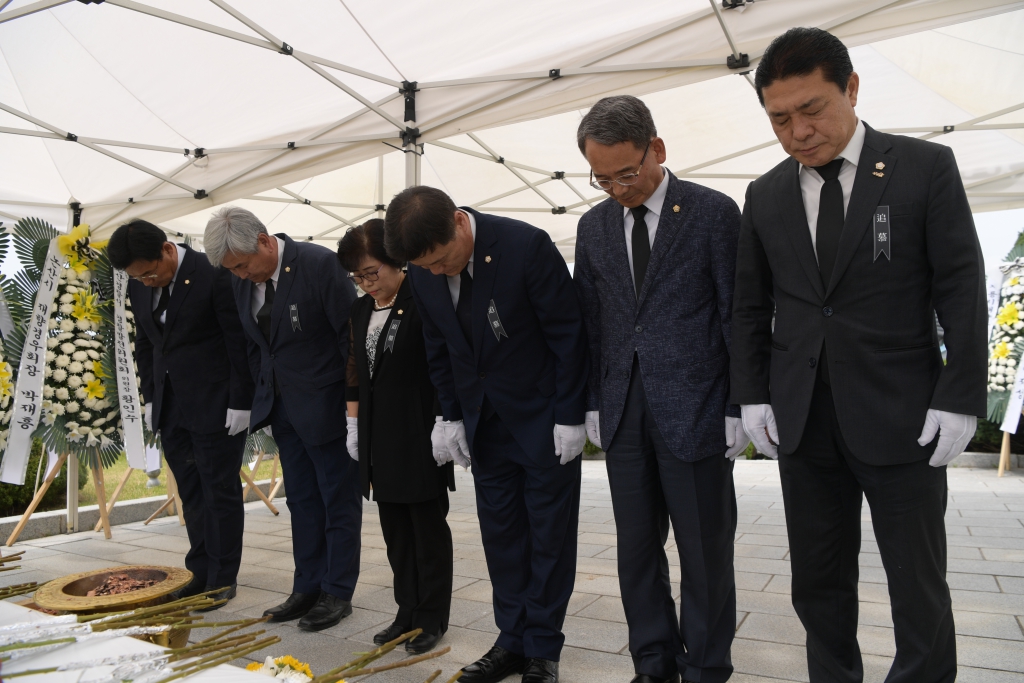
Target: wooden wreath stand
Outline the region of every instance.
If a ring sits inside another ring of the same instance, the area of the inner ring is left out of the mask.
[[[998,468],[998,477],[1002,477],[1007,470],[1013,469],[1010,456],[1010,432],[1004,432],[1001,447]]]
[[[178,517],[180,526],[185,526],[185,521],[183,511],[183,506],[181,505],[175,478],[169,466],[166,467],[167,485],[167,501],[148,518],[144,521],[144,526],[149,524],[162,513],[167,511],[168,515],[172,515],[176,512]]]
[[[6,546],[11,547],[16,542],[22,531],[61,469],[69,458],[70,453],[61,453],[53,468],[48,472],[42,484],[14,529],[6,541]],[[95,489],[100,515],[99,527],[103,529],[105,538],[111,539],[111,532],[108,511],[105,496],[102,467],[97,458],[97,466],[92,469]],[[77,466],[77,459],[73,459],[70,466]]]
[[[275,516],[279,515],[279,511],[271,502],[276,495],[283,481],[283,478],[279,479],[278,475],[279,455],[275,455],[273,459],[271,478],[270,482],[271,486],[269,496],[264,494],[260,488],[256,485],[252,477],[246,470],[244,463],[239,473],[246,483],[243,493],[243,503],[247,501],[250,490],[253,490]],[[256,461],[255,466],[251,469],[254,473],[258,470],[266,455],[263,451],[256,452]]]

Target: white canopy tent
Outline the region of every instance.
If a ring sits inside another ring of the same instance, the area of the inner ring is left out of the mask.
[[[35,214],[65,226],[72,201],[81,209],[81,220],[105,232],[131,217],[142,216],[176,232],[201,234],[212,206],[232,202],[255,210],[275,232],[334,241],[346,227],[376,213],[401,186],[421,182],[446,188],[459,203],[525,218],[550,231],[569,257],[578,217],[599,194],[586,185],[587,168],[574,143],[580,111],[603,95],[626,92],[645,96],[670,147],[669,167],[682,176],[717,187],[741,202],[746,183],[775,164],[782,155],[749,83],[751,70],[771,39],[792,25],[814,25],[833,31],[850,46],[863,83],[858,112],[876,128],[937,138],[954,148],[976,212],[1024,205],[1024,2],[1005,0],[759,0],[755,2],[696,0],[647,0],[633,13],[608,0],[500,3],[426,0],[304,0],[285,4],[268,0],[108,0],[101,2],[0,0],[0,220]]]

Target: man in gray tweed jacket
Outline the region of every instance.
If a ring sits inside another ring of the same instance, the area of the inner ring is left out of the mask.
[[[636,672],[633,683],[724,682],[732,673],[730,650],[735,629],[736,603],[733,557],[736,511],[732,461],[749,443],[740,425],[738,406],[728,406],[730,325],[740,213],[734,201],[719,192],[678,179],[661,166],[667,153],[647,107],[633,96],[600,99],[580,123],[576,141],[593,170],[592,184],[611,196],[579,220],[574,276],[588,333],[591,362],[587,396],[587,434],[596,445],[604,445],[618,538],[618,565],[621,593],[629,630],[629,646]],[[671,519],[681,568],[681,608],[677,614],[664,547]]]

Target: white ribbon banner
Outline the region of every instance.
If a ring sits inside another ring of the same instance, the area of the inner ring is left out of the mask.
[[[45,258],[31,319],[28,326],[19,368],[14,398],[15,406],[10,425],[8,445],[0,465],[0,481],[11,484],[24,485],[33,432],[40,422],[45,371],[45,358],[48,324],[63,263],[56,239],[52,239]]]
[[[125,302],[129,277],[123,270],[113,269],[114,277],[114,311],[115,363],[120,411],[125,450],[129,466],[135,469],[147,470],[146,448],[142,427],[142,413],[140,404],[138,384],[132,355],[125,311]]]
[[[1001,431],[1015,434],[1018,426],[1021,415],[1022,407],[1024,407],[1024,358],[1022,362],[1018,363],[1017,370],[1006,410],[1003,421],[1000,427]]]
[[[988,338],[991,339],[996,326],[996,320],[999,308],[1000,296],[1004,275],[999,267],[994,267],[986,276],[987,283],[988,313]]]

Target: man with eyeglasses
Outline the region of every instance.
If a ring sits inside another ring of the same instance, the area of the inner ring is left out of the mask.
[[[180,591],[180,598],[219,588],[218,598],[233,599],[243,550],[244,510],[240,474],[254,387],[246,359],[246,345],[228,274],[211,266],[205,255],[186,246],[168,241],[163,229],[138,218],[114,230],[107,250],[111,264],[131,276],[128,291],[136,322],[135,354],[145,401],[145,421],[151,432],[159,431],[165,458],[177,482],[190,545],[184,564],[193,574],[192,582]]]
[[[730,650],[737,618],[733,558],[736,511],[732,461],[749,444],[740,423],[738,406],[728,405],[730,325],[740,213],[734,201],[717,191],[680,180],[661,166],[668,154],[647,107],[636,97],[618,96],[600,99],[580,122],[576,142],[592,168],[591,183],[610,197],[584,215],[578,225],[574,277],[586,323],[591,362],[587,396],[586,432],[594,444],[604,446],[618,540],[618,575],[636,675],[632,683],[724,682],[732,673]],[[680,562],[680,606],[675,605],[665,549],[670,521]]]

